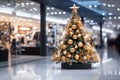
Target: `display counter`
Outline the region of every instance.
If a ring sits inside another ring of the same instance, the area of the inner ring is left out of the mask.
[[[4,50],[0,50],[0,62],[3,61],[8,61],[8,50],[6,49],[2,49]]]
[[[21,54],[24,55],[40,55],[40,48],[38,47],[21,47]]]

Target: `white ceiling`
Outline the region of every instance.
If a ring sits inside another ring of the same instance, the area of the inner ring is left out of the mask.
[[[120,31],[120,21],[119,23],[120,19],[120,0],[89,0],[91,1],[87,0],[80,0],[83,1],[90,1],[88,2],[93,1],[98,1],[102,4],[100,5],[96,5],[98,6],[94,5],[96,4],[92,5],[92,8],[94,8],[98,10],[103,10],[107,12],[107,15],[104,15],[104,12],[103,15],[106,16],[102,18],[105,20],[104,25],[104,27],[110,29],[118,31]],[[20,11],[29,13],[37,15],[41,14],[40,13],[40,5],[36,3],[32,2],[28,0],[17,0],[16,1],[16,5],[12,2],[15,1],[15,0],[0,0],[0,7],[12,7],[13,9],[13,6],[16,11]],[[63,19],[68,19],[70,17],[70,13],[68,13],[64,11],[57,9],[56,9],[53,7],[47,7],[47,16],[60,18]],[[91,20],[87,21],[90,23]],[[87,5],[90,6],[90,5],[91,4]]]

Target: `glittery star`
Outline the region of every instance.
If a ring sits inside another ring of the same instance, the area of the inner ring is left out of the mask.
[[[77,7],[74,3],[72,7],[70,7],[73,11],[73,12],[77,13],[77,9],[80,7]]]

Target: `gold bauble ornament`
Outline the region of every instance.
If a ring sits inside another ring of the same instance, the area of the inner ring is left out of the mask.
[[[82,27],[82,22],[80,21],[78,21],[77,25],[79,28]]]
[[[71,37],[73,34],[73,32],[70,32]]]
[[[78,30],[75,31],[78,33],[80,33],[80,31]]]
[[[67,31],[65,31],[65,35],[69,35],[69,32]]]
[[[69,58],[71,58],[72,55],[69,53],[68,52],[66,56]]]
[[[69,31],[72,31],[72,28],[69,28]]]
[[[79,22],[79,20],[77,19],[73,19],[73,21],[75,24]]]
[[[76,51],[74,50],[76,49],[72,48],[71,47],[70,52],[74,53]]]
[[[57,60],[58,58],[57,54],[56,54],[52,56],[51,59],[53,61]]]
[[[73,39],[77,39],[79,37],[77,35],[73,35]]]
[[[77,60],[79,60],[79,55],[77,53],[75,56],[76,61]]]
[[[81,36],[81,34],[78,34],[79,39]]]
[[[78,27],[76,25],[72,25],[72,29],[76,29]]]
[[[64,43],[65,42],[61,41],[60,44],[63,45]]]
[[[81,42],[79,42],[78,45],[79,47],[83,47],[83,43]]]
[[[65,56],[62,56],[61,59],[63,61],[65,61]]]
[[[75,48],[76,49],[79,47],[76,45]]]
[[[68,42],[69,45],[73,44],[73,40],[69,39]]]
[[[66,45],[62,45],[61,47],[62,49],[66,49]]]

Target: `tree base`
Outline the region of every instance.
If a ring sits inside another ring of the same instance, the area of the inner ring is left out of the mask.
[[[61,68],[64,69],[91,69],[91,64],[89,63],[90,64],[86,63],[82,63],[78,62],[79,63],[72,63],[72,65],[71,65],[67,63],[61,63]]]

